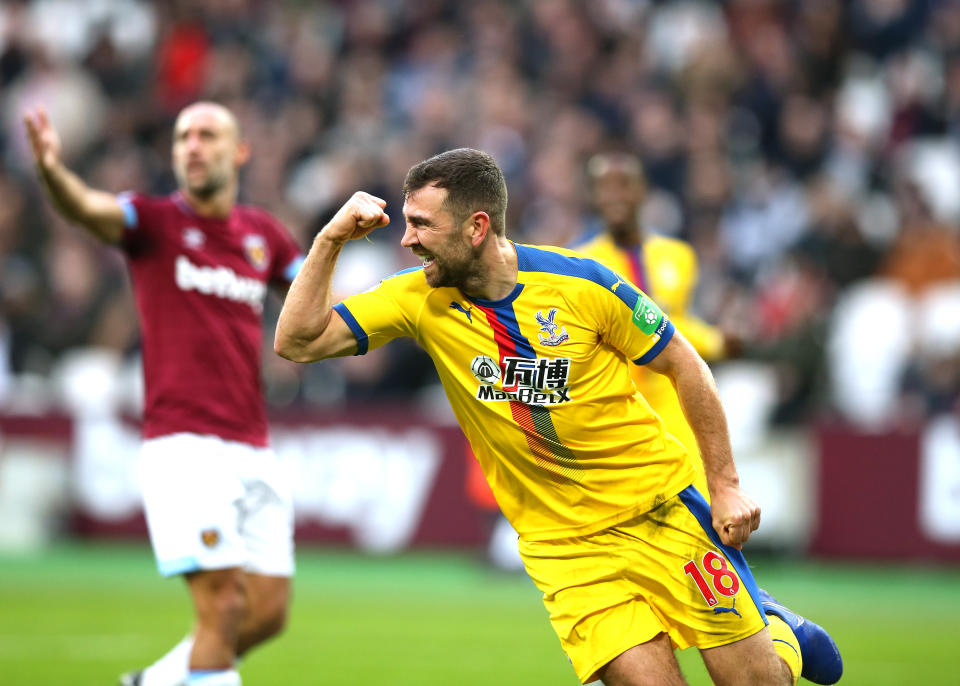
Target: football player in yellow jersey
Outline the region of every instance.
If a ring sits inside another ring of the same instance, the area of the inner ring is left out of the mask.
[[[692,246],[683,241],[645,232],[639,216],[645,193],[645,181],[642,167],[637,157],[624,153],[601,153],[592,157],[587,166],[594,207],[603,224],[602,229],[575,242],[571,247],[596,259],[625,277],[647,294],[661,307],[676,327],[707,362],[727,356],[730,341],[721,330],[696,317],[689,310],[698,277],[698,261]],[[676,392],[668,378],[638,365],[630,369],[639,391],[664,421],[667,431],[676,437],[690,453],[697,471],[696,487],[707,497],[706,477],[694,435],[683,414]]]
[[[672,648],[697,646],[715,683],[788,685],[802,675],[830,684],[840,678],[841,663],[835,644],[821,628],[777,604],[758,589],[739,549],[759,524],[759,507],[739,487],[722,408],[708,366],[651,299],[604,265],[572,251],[514,244],[505,235],[506,189],[501,171],[486,153],[462,148],[438,155],[411,168],[404,182],[405,231],[400,243],[422,259],[422,266],[387,278],[376,288],[331,305],[330,282],[342,245],[389,224],[383,199],[357,192],[317,236],[308,257],[287,296],[276,330],[275,352],[302,363],[366,351],[399,336],[413,337],[433,358],[449,400],[503,511],[520,535],[520,550],[528,573],[541,590],[555,630],[581,681],[601,678],[607,686],[679,686],[684,683]],[[695,473],[688,454],[636,390],[627,365],[642,364],[671,378],[702,452],[712,507],[692,484]]]

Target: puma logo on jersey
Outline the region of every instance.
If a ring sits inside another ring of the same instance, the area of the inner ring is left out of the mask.
[[[258,312],[262,309],[262,305],[266,292],[266,284],[256,279],[239,276],[230,268],[223,266],[214,267],[193,265],[186,256],[181,255],[176,258],[175,269],[175,282],[182,291],[194,290],[205,295],[210,295],[234,301],[248,304]]]
[[[472,317],[471,313],[472,307],[465,309],[459,302],[452,301],[449,306],[450,308],[458,311],[467,316],[468,322],[472,324]]]
[[[742,615],[735,609],[736,598],[734,598],[732,604],[730,608],[719,606],[714,607],[713,610],[715,614],[728,613],[733,613],[738,617],[742,619]]]
[[[617,289],[620,285],[624,283],[624,281],[623,280],[618,278],[617,282],[613,284],[610,288],[611,288],[611,291],[615,293]]]

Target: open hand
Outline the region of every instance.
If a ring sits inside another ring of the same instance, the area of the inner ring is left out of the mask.
[[[50,170],[60,162],[61,151],[62,147],[59,135],[50,122],[47,113],[41,106],[33,110],[26,111],[24,115],[24,122],[33,154],[37,165],[43,171]]]
[[[323,229],[321,235],[333,241],[342,243],[364,237],[375,229],[388,225],[390,220],[388,215],[383,211],[387,201],[362,191],[356,191]]]

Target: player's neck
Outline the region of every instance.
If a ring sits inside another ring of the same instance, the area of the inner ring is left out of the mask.
[[[641,225],[637,222],[629,225],[624,225],[613,227],[608,227],[607,230],[616,245],[622,248],[636,248],[642,245],[644,238],[644,233]]]
[[[227,219],[236,203],[236,188],[225,189],[207,198],[200,197],[193,194],[187,189],[181,188],[180,194],[193,212],[201,217],[216,219]]]
[[[512,293],[518,281],[518,266],[516,250],[514,244],[505,237],[497,237],[488,245],[481,258],[483,263],[482,270],[474,283],[468,282],[460,288],[468,296],[484,300],[495,301],[503,299]]]

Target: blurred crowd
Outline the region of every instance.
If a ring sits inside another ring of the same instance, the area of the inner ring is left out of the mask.
[[[517,242],[565,245],[596,223],[583,168],[590,155],[603,150],[631,151],[643,160],[649,186],[642,217],[647,228],[690,241],[701,258],[697,313],[740,337],[745,358],[764,364],[776,380],[769,420],[786,425],[834,415],[874,425],[960,411],[960,6],[958,0],[590,0],[415,0],[284,1],[5,0],[0,9],[0,395],[8,405],[56,402],[56,381],[68,359],[92,351],[136,363],[137,325],[122,258],[56,218],[45,202],[33,173],[21,122],[25,107],[43,104],[62,135],[67,163],[94,187],[165,194],[175,188],[169,160],[171,121],[180,107],[199,98],[221,101],[236,112],[254,153],[242,177],[241,200],[272,210],[307,247],[314,234],[355,189],[386,197],[393,224],[352,247],[340,265],[336,288],[352,293],[413,262],[399,247],[402,178],[410,165],[443,149],[470,145],[492,153],[506,173],[510,195],[508,233]],[[411,345],[401,344],[361,357],[301,368],[265,353],[268,401],[277,407],[435,396],[432,364]]]

